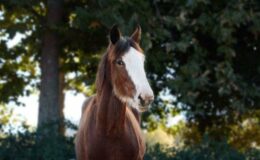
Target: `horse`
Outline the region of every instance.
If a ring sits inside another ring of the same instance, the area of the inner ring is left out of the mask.
[[[96,85],[96,94],[90,98],[84,103],[79,127],[75,141],[76,156],[78,160],[142,160],[145,153],[145,143],[141,132],[140,123],[140,114],[148,109],[154,98],[153,92],[148,82],[144,68],[145,56],[140,46],[141,34],[141,28],[139,25],[130,37],[123,37],[117,26],[113,26],[110,32],[110,40],[106,51],[102,58],[98,68],[95,85]]]

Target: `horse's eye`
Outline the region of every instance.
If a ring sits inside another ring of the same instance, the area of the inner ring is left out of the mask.
[[[124,64],[124,63],[121,59],[117,59],[116,62],[117,65],[123,66]]]

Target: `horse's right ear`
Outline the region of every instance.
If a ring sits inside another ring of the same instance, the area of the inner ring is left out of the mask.
[[[112,43],[113,44],[114,44],[120,39],[121,35],[121,34],[118,28],[118,25],[114,25],[110,31],[110,40]]]

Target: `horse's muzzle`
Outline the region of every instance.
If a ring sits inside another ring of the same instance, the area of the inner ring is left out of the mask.
[[[153,101],[154,100],[154,96],[144,96],[144,97],[140,95],[138,97],[140,104],[139,108],[141,111],[145,111],[148,110],[149,106]]]

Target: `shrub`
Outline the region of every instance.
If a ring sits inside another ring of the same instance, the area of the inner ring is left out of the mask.
[[[177,152],[174,158],[174,160],[245,160],[245,156],[241,153],[233,148],[225,141],[215,141],[205,137],[202,141],[202,142],[196,145],[194,145],[190,147],[185,148]]]
[[[31,132],[25,127],[24,127],[15,133],[9,132],[10,133],[5,133],[4,137],[0,138],[0,160],[70,160],[75,159],[74,144],[74,137],[68,137],[60,135],[50,134],[46,136],[40,133]],[[159,144],[151,146],[148,146],[147,151],[145,155],[144,160],[260,160],[260,150],[255,149],[251,149],[244,153],[239,152],[230,146],[227,142],[223,141],[215,141],[205,137],[199,144],[179,149],[172,147],[170,148]],[[69,128],[76,129],[70,123]]]
[[[4,137],[0,139],[0,160],[66,160],[75,158],[74,147],[74,137],[67,137],[62,135],[58,135],[54,134],[44,135],[40,132],[31,132],[27,130],[29,129],[25,127],[14,133],[10,132],[6,133]]]

